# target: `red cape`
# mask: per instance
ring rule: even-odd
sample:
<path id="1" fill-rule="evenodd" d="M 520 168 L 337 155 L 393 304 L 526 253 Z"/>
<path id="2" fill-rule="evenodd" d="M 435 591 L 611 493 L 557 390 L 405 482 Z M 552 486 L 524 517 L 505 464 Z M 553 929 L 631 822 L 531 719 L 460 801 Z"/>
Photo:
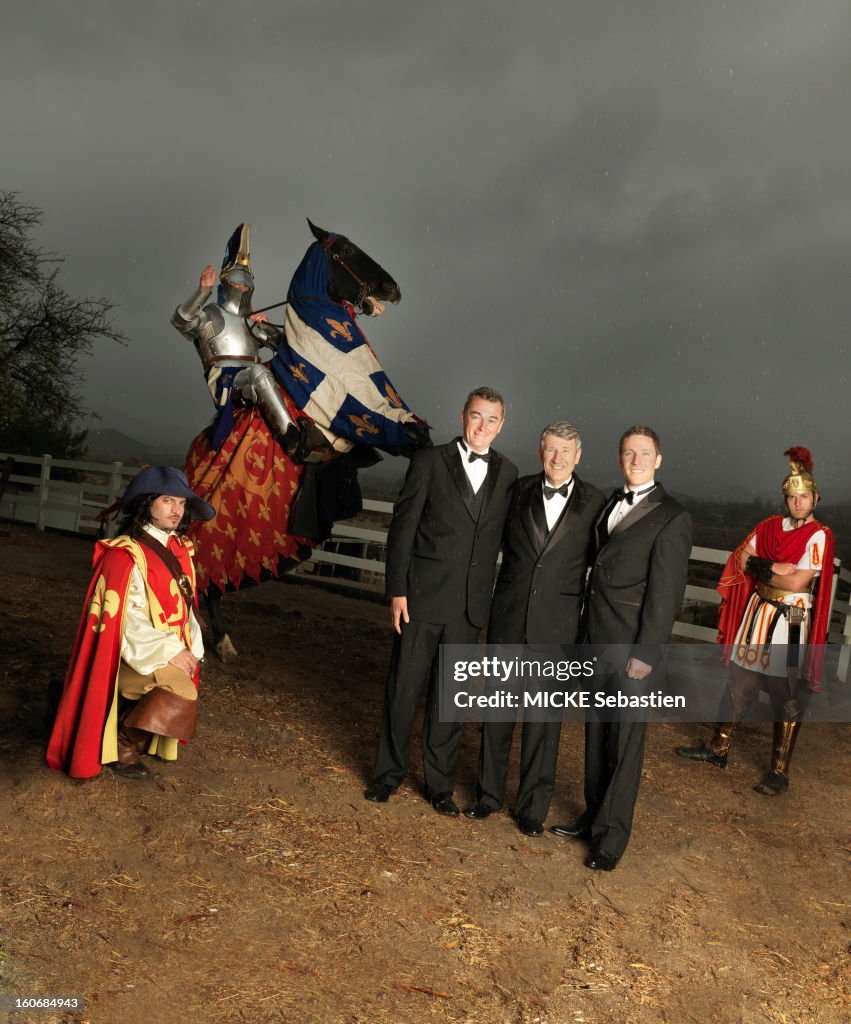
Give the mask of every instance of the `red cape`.
<path id="1" fill-rule="evenodd" d="M 49 767 L 66 772 L 71 777 L 85 779 L 97 776 L 101 770 L 101 753 L 105 726 L 113 704 L 120 657 L 120 648 L 127 592 L 134 562 L 129 552 L 108 542 L 97 542 L 93 557 L 93 574 L 87 593 L 62 694 L 47 749 L 46 758 Z"/>
<path id="2" fill-rule="evenodd" d="M 797 563 L 804 555 L 810 538 L 821 529 L 825 532 L 824 559 L 816 591 L 808 629 L 807 650 L 802 676 L 814 693 L 819 691 L 824 657 L 824 645 L 827 641 L 834 566 L 834 536 L 831 529 L 816 520 L 798 529 L 786 531 L 782 529 L 783 516 L 775 515 L 759 523 L 756 528 L 756 547 L 759 555 L 772 561 Z M 740 556 L 749 541 L 747 537 L 729 557 L 716 589 L 723 599 L 719 616 L 717 642 L 729 646 L 722 657 L 729 665 L 730 655 L 729 647 L 733 642 L 747 604 L 755 589 L 754 577 L 744 572 L 740 566 Z"/>

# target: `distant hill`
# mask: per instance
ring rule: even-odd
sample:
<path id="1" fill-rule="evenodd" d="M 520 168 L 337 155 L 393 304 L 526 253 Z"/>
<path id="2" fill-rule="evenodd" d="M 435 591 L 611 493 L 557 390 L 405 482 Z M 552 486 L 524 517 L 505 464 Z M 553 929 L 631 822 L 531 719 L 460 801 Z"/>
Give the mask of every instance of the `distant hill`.
<path id="1" fill-rule="evenodd" d="M 121 461 L 127 463 L 171 465 L 181 467 L 185 460 L 185 451 L 171 451 L 144 443 L 114 428 L 107 427 L 89 430 L 86 439 L 87 450 L 85 458 L 92 461 Z"/>
<path id="2" fill-rule="evenodd" d="M 673 493 L 692 513 L 695 525 L 694 538 L 697 545 L 729 550 L 736 546 L 756 523 L 767 516 L 781 510 L 780 502 L 774 498 L 749 496 L 746 500 L 730 498 L 737 491 L 747 495 L 747 490 L 733 486 L 728 494 L 713 500 L 702 500 L 677 492 Z M 92 461 L 121 461 L 129 465 L 156 464 L 183 467 L 186 451 L 170 451 L 140 441 L 114 428 L 105 427 L 88 431 L 86 458 Z M 409 460 L 386 456 L 378 464 L 360 473 L 361 490 L 365 495 L 385 501 L 394 501 L 402 485 Z M 837 540 L 837 554 L 844 559 L 851 559 L 851 503 L 827 499 L 819 509 L 820 517 L 835 530 Z"/>

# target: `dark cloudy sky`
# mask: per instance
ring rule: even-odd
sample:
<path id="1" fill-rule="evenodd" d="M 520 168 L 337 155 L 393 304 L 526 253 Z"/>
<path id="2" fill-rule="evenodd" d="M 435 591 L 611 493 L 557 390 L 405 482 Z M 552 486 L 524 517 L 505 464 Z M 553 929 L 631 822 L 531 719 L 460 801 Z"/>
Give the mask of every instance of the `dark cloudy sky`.
<path id="1" fill-rule="evenodd" d="M 251 221 L 258 306 L 279 299 L 310 239 L 304 217 L 352 237 L 392 272 L 402 287 L 403 303 L 365 328 L 396 388 L 443 440 L 456 430 L 458 409 L 468 388 L 487 382 L 505 392 L 509 411 L 500 446 L 529 471 L 539 428 L 550 419 L 569 418 L 583 428 L 586 476 L 605 486 L 615 478 L 613 450 L 622 427 L 638 421 L 656 425 L 666 444 L 663 480 L 680 491 L 705 494 L 737 487 L 775 490 L 785 470 L 781 451 L 790 444 L 810 445 L 825 496 L 849 493 L 847 458 L 851 285 L 851 5 L 847 0 L 620 0 L 616 2 L 467 2 L 416 4 L 381 2 L 152 2 L 133 4 L 79 1 L 7 5 L 0 45 L 0 185 L 45 210 L 42 241 L 67 256 L 63 280 L 73 292 L 109 296 L 130 347 L 103 346 L 84 364 L 86 401 L 107 425 L 180 448 L 207 421 L 212 409 L 195 353 L 168 324 L 173 307 L 191 291 L 205 262 L 219 263 L 225 240 L 238 221 Z"/>

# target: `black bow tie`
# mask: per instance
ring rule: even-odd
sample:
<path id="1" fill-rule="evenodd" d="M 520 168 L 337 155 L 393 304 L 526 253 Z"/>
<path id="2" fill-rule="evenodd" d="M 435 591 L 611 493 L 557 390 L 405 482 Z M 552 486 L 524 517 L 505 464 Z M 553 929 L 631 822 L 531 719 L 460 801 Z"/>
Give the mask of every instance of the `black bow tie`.
<path id="1" fill-rule="evenodd" d="M 562 484 L 560 487 L 554 488 L 545 483 L 543 487 L 543 492 L 545 499 L 550 500 L 554 495 L 558 494 L 566 498 L 568 495 L 570 484 L 566 483 Z"/>
<path id="2" fill-rule="evenodd" d="M 460 443 L 462 447 L 467 454 L 467 461 L 471 463 L 478 459 L 486 463 L 490 461 L 491 456 L 490 452 L 482 453 L 478 453 L 471 450 L 465 442 L 461 439 Z"/>
<path id="3" fill-rule="evenodd" d="M 648 493 L 655 488 L 655 484 L 639 490 L 633 491 L 628 490 L 620 494 L 620 500 L 625 500 L 631 506 L 633 505 L 636 498 Z"/>

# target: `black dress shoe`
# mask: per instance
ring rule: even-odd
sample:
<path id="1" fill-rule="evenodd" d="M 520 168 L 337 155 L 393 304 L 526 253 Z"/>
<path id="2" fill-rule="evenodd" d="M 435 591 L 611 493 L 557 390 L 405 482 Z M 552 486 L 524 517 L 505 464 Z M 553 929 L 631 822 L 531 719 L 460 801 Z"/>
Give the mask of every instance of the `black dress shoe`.
<path id="1" fill-rule="evenodd" d="M 372 802 L 379 803 L 387 803 L 393 791 L 391 787 L 383 783 L 377 782 L 372 782 L 364 792 L 364 798 Z"/>
<path id="2" fill-rule="evenodd" d="M 434 809 L 440 814 L 452 817 L 456 817 L 460 815 L 460 810 L 453 798 L 451 793 L 446 792 L 434 795 L 431 799 L 431 803 Z"/>
<path id="3" fill-rule="evenodd" d="M 722 755 L 715 754 L 713 751 L 704 745 L 690 747 L 682 746 L 676 748 L 676 753 L 680 756 L 690 760 L 706 762 L 720 768 L 726 768 L 728 757 L 726 753 Z"/>
<path id="4" fill-rule="evenodd" d="M 593 870 L 613 871 L 618 863 L 619 858 L 605 853 L 601 851 L 592 851 L 589 855 L 585 862 L 587 867 Z"/>
<path id="5" fill-rule="evenodd" d="M 150 774 L 147 768 L 141 762 L 129 763 L 116 762 L 108 763 L 108 767 L 121 778 L 135 780 L 148 778 Z"/>
<path id="6" fill-rule="evenodd" d="M 591 838 L 590 826 L 581 818 L 572 824 L 555 825 L 551 826 L 551 832 L 558 836 L 565 837 L 587 841 Z"/>
<path id="7" fill-rule="evenodd" d="M 477 800 L 473 805 L 464 810 L 464 815 L 472 819 L 483 820 L 489 817 L 496 809 Z"/>
<path id="8" fill-rule="evenodd" d="M 525 836 L 536 837 L 543 835 L 544 830 L 542 823 L 526 817 L 519 817 L 517 820 L 518 828 Z"/>

